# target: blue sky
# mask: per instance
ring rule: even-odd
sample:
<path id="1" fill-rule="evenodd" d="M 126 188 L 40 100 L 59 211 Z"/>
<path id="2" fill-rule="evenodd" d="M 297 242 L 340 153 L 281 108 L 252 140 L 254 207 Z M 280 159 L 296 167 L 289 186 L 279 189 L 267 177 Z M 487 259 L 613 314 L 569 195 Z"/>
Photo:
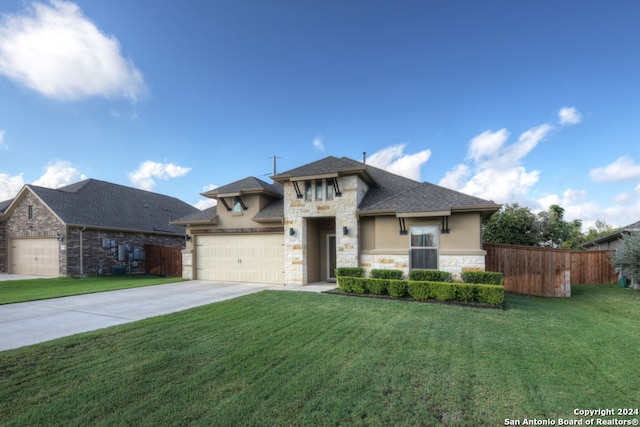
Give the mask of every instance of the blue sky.
<path id="1" fill-rule="evenodd" d="M 620 227 L 640 219 L 640 1 L 452 1 L 264 1 L 164 0 L 56 1 L 3 0 L 0 6 L 0 200 L 11 199 L 25 183 L 55 188 L 89 177 L 171 195 L 203 208 L 208 204 L 198 193 L 252 175 L 268 181 L 276 155 L 278 173 L 330 155 L 360 159 L 366 150 L 368 163 L 420 180 L 439 184 L 501 203 L 521 203 L 536 212 L 556 202 L 565 208 L 567 219 L 582 219 L 586 229 L 599 218 Z"/>

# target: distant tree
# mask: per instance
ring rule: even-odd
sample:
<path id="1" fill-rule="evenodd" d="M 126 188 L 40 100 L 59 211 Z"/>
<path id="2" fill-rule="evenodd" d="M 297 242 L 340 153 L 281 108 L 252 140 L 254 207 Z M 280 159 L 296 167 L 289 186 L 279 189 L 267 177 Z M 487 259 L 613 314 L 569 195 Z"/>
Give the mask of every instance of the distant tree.
<path id="1" fill-rule="evenodd" d="M 482 237 L 483 241 L 489 243 L 495 243 L 534 246 L 538 241 L 536 231 L 536 217 L 528 208 L 520 206 L 517 202 L 513 204 L 506 204 L 487 221 L 483 224 Z"/>
<path id="2" fill-rule="evenodd" d="M 617 230 L 617 228 L 610 224 L 606 223 L 606 221 L 597 219 L 593 227 L 589 228 L 587 232 L 584 236 L 584 241 L 588 242 L 611 233 Z"/>
<path id="3" fill-rule="evenodd" d="M 628 234 L 624 234 L 612 258 L 612 263 L 613 265 L 622 269 L 624 275 L 633 279 L 640 280 L 640 232 L 636 231 Z"/>

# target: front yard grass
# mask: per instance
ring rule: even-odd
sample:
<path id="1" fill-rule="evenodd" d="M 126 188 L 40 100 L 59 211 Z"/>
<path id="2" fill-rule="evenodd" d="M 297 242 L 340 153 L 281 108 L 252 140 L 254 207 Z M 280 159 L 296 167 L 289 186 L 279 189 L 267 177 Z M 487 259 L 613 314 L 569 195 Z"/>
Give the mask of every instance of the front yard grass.
<path id="1" fill-rule="evenodd" d="M 640 293 L 610 285 L 573 286 L 571 299 L 555 299 L 507 294 L 505 311 L 298 292 L 266 291 L 190 310 L 0 353 L 0 425 L 149 425 L 255 426 L 272 425 L 414 425 L 489 426 L 504 425 L 506 419 L 538 419 L 581 418 L 573 415 L 574 409 L 639 407 L 640 385 L 637 374 L 637 359 L 640 349 Z"/>
<path id="2" fill-rule="evenodd" d="M 0 281 L 0 304 L 5 304 L 37 300 L 83 294 L 138 287 L 179 282 L 184 280 L 180 278 L 171 278 L 148 275 L 124 275 L 120 276 L 92 276 L 80 278 L 65 277 L 19 280 Z"/>

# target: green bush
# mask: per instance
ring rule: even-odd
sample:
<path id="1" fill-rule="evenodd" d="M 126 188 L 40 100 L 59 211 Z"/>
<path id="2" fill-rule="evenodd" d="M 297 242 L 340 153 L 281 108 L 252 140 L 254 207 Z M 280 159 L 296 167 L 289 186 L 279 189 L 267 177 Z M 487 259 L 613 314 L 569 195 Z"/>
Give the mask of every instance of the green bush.
<path id="1" fill-rule="evenodd" d="M 460 283 L 455 283 L 456 293 L 456 300 L 462 302 L 474 302 L 476 299 L 476 284 Z"/>
<path id="2" fill-rule="evenodd" d="M 399 280 L 403 278 L 403 270 L 387 269 L 371 269 L 371 277 L 374 278 L 384 279 Z"/>
<path id="3" fill-rule="evenodd" d="M 431 282 L 415 281 L 410 281 L 407 287 L 408 293 L 413 299 L 418 300 L 428 300 L 430 297 Z"/>
<path id="4" fill-rule="evenodd" d="M 453 278 L 452 274 L 448 272 L 436 270 L 412 270 L 409 275 L 409 280 L 416 281 L 444 282 L 452 282 Z"/>
<path id="5" fill-rule="evenodd" d="M 347 292 L 351 292 L 351 289 L 354 279 L 353 277 L 343 276 L 337 276 L 337 280 L 338 286 L 342 291 Z"/>
<path id="6" fill-rule="evenodd" d="M 477 292 L 477 302 L 493 305 L 499 305 L 503 304 L 504 300 L 504 286 L 490 285 L 478 284 L 474 286 L 476 286 Z"/>
<path id="7" fill-rule="evenodd" d="M 367 293 L 378 295 L 383 295 L 387 293 L 388 281 L 389 280 L 383 279 L 374 278 L 366 279 L 365 285 Z"/>
<path id="8" fill-rule="evenodd" d="M 472 271 L 466 271 L 461 273 L 462 282 L 469 283 L 483 284 L 502 285 L 503 283 L 503 274 L 498 272 Z"/>
<path id="9" fill-rule="evenodd" d="M 456 288 L 455 284 L 450 283 L 446 282 L 432 282 L 430 285 L 430 297 L 439 301 L 447 301 L 454 300 L 456 296 Z"/>
<path id="10" fill-rule="evenodd" d="M 364 277 L 364 269 L 360 267 L 339 267 L 335 269 L 335 276 L 338 277 Z"/>
<path id="11" fill-rule="evenodd" d="M 401 280 L 388 280 L 388 286 L 387 290 L 390 296 L 397 298 L 403 298 L 407 293 L 407 289 L 408 285 L 407 281 Z"/>

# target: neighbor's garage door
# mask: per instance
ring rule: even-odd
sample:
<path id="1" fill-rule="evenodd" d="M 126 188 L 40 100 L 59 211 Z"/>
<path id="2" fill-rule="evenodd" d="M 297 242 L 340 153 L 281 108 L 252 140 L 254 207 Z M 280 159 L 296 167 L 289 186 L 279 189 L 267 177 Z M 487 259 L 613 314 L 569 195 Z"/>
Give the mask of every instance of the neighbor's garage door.
<path id="1" fill-rule="evenodd" d="M 202 280 L 208 280 L 279 284 L 284 284 L 284 234 L 277 233 L 275 234 L 249 234 L 196 236 L 196 278 Z"/>
<path id="2" fill-rule="evenodd" d="M 54 238 L 23 238 L 19 239 L 11 239 L 9 256 L 10 262 L 10 273 L 55 276 L 59 276 L 59 252 L 58 241 Z"/>

